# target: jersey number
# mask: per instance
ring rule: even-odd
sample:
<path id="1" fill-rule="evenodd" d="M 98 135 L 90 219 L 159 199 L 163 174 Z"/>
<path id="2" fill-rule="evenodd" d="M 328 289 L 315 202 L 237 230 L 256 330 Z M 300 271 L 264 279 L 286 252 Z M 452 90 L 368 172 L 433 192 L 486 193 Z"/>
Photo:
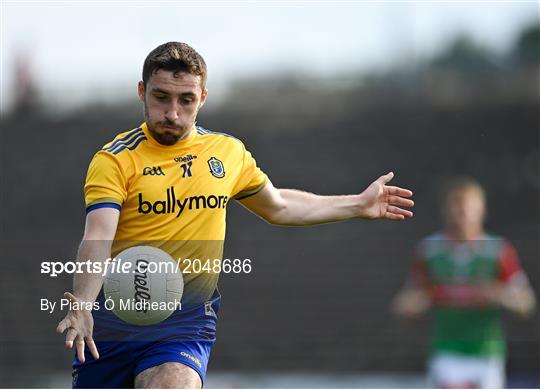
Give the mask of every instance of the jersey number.
<path id="1" fill-rule="evenodd" d="M 182 178 L 185 178 L 187 173 L 188 178 L 189 177 L 193 176 L 192 175 L 191 171 L 192 161 L 190 161 L 187 163 L 181 164 L 181 166 L 183 169 Z"/>

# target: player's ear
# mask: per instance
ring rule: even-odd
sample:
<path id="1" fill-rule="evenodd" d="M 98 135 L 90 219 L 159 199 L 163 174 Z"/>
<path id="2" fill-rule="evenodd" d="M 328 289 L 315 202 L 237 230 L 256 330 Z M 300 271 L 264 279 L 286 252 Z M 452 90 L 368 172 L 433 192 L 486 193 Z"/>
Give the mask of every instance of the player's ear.
<path id="1" fill-rule="evenodd" d="M 482 223 L 485 223 L 487 219 L 488 215 L 488 212 L 486 203 L 484 201 L 482 209 Z"/>
<path id="2" fill-rule="evenodd" d="M 138 84 L 138 93 L 140 100 L 144 102 L 144 98 L 145 88 L 144 83 L 143 81 L 139 81 Z"/>
<path id="3" fill-rule="evenodd" d="M 199 105 L 199 109 L 203 106 L 206 100 L 208 94 L 208 90 L 206 89 L 207 88 L 203 89 L 201 96 L 201 100 Z"/>

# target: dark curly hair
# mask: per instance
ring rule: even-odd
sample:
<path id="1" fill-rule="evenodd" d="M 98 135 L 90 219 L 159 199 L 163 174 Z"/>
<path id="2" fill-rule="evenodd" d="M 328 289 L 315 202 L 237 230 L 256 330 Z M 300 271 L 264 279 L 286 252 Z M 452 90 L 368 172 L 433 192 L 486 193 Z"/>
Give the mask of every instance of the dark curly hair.
<path id="1" fill-rule="evenodd" d="M 142 76 L 145 87 L 151 75 L 162 69 L 176 73 L 185 72 L 201 77 L 201 85 L 204 90 L 207 78 L 207 69 L 205 61 L 197 51 L 185 43 L 179 42 L 168 42 L 157 47 L 149 53 L 144 62 Z"/>

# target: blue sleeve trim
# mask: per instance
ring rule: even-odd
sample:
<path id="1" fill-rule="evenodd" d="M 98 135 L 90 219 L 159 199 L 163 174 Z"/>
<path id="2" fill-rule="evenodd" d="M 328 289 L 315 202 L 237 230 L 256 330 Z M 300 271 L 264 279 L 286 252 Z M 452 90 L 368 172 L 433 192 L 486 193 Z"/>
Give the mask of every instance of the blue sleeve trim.
<path id="1" fill-rule="evenodd" d="M 87 214 L 91 211 L 102 208 L 113 208 L 119 210 L 121 210 L 121 206 L 115 203 L 109 202 L 105 202 L 107 203 L 100 203 L 92 205 L 86 208 L 86 212 Z"/>
<path id="2" fill-rule="evenodd" d="M 241 140 L 236 137 L 232 135 L 227 133 L 211 131 L 204 128 L 200 126 L 196 126 L 197 132 L 199 134 L 203 135 L 212 134 L 216 134 L 221 135 L 235 139 L 241 142 L 243 142 Z"/>

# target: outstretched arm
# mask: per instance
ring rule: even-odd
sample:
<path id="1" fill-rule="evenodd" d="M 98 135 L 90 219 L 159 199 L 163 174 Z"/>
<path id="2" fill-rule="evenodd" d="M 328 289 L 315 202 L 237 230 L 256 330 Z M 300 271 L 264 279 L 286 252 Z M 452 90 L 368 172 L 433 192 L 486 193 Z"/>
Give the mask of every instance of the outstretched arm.
<path id="1" fill-rule="evenodd" d="M 412 191 L 386 184 L 395 176 L 390 173 L 379 178 L 360 194 L 335 196 L 323 196 L 297 190 L 287 189 L 276 189 L 270 181 L 259 193 L 241 200 L 240 203 L 251 211 L 270 223 L 278 225 L 300 226 L 320 224 L 345 220 L 355 218 L 401 220 L 413 216 L 412 212 L 400 207 L 411 207 L 415 204 L 408 198 L 412 196 Z"/>

